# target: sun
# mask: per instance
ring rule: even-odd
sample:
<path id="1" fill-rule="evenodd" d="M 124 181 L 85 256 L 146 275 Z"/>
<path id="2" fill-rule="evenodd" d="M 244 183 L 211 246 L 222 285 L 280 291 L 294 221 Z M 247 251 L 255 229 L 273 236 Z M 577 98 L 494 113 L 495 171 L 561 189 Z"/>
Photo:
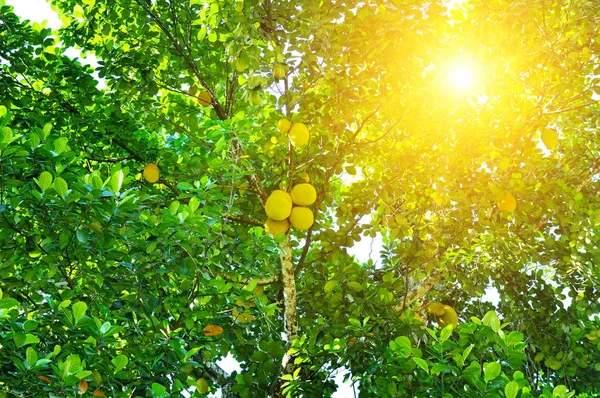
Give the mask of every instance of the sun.
<path id="1" fill-rule="evenodd" d="M 472 89 L 476 85 L 477 79 L 477 71 L 474 65 L 466 61 L 454 61 L 449 66 L 447 72 L 447 77 L 448 81 L 453 88 L 464 91 Z"/>

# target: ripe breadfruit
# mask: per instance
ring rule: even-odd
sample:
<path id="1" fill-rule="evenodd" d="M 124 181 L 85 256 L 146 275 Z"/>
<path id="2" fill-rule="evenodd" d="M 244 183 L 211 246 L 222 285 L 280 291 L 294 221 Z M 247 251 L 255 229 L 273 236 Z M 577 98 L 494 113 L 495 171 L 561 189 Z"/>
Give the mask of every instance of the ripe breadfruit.
<path id="1" fill-rule="evenodd" d="M 284 220 L 289 217 L 292 209 L 292 199 L 289 193 L 281 190 L 274 190 L 268 198 L 265 205 L 265 210 L 268 217 L 274 220 L 279 221 Z"/>
<path id="2" fill-rule="evenodd" d="M 290 224 L 287 219 L 281 220 L 279 221 L 268 218 L 264 225 L 266 232 L 275 237 L 280 233 L 285 234 L 289 230 Z"/>
<path id="3" fill-rule="evenodd" d="M 284 119 L 280 119 L 277 124 L 278 131 L 282 133 L 285 133 L 289 131 L 292 125 L 292 124 L 288 119 L 282 118 Z"/>
<path id="4" fill-rule="evenodd" d="M 436 316 L 440 316 L 444 315 L 445 311 L 444 305 L 438 302 L 431 302 L 427 307 L 427 309 L 426 309 L 428 313 Z"/>
<path id="5" fill-rule="evenodd" d="M 289 218 L 290 224 L 295 228 L 299 230 L 307 230 L 313 225 L 314 221 L 314 216 L 312 210 L 305 207 L 294 206 L 291 211 Z"/>
<path id="6" fill-rule="evenodd" d="M 295 186 L 294 187 L 291 192 L 291 196 L 294 204 L 296 205 L 303 206 L 310 205 L 314 203 L 316 199 L 316 190 L 311 184 L 307 183 L 302 183 Z"/>
<path id="7" fill-rule="evenodd" d="M 441 326 L 447 326 L 448 324 L 452 324 L 457 327 L 458 321 L 458 316 L 455 310 L 451 307 L 447 305 L 444 305 L 444 314 L 438 318 L 438 320 Z"/>
<path id="8" fill-rule="evenodd" d="M 509 213 L 513 212 L 516 208 L 517 204 L 516 200 L 513 195 L 509 192 L 507 192 L 500 197 L 498 201 L 498 206 L 499 210 L 505 213 Z"/>
<path id="9" fill-rule="evenodd" d="M 303 146 L 308 143 L 309 139 L 309 135 L 308 128 L 302 123 L 293 123 L 291 128 L 289 132 L 289 138 L 292 143 L 295 147 L 299 147 Z"/>
<path id="10" fill-rule="evenodd" d="M 157 165 L 153 163 L 148 163 L 150 164 L 146 165 L 143 171 L 143 175 L 146 180 L 151 183 L 156 183 L 159 179 L 159 170 Z"/>

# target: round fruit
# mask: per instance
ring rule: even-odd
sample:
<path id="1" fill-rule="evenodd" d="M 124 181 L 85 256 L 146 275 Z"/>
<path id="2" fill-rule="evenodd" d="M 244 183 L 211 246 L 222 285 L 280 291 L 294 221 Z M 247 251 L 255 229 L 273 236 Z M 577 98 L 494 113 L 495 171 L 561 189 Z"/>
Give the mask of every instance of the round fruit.
<path id="1" fill-rule="evenodd" d="M 143 175 L 146 180 L 151 183 L 156 183 L 159 179 L 159 170 L 157 165 L 153 163 L 148 163 L 150 164 L 146 165 L 143 171 Z"/>
<path id="2" fill-rule="evenodd" d="M 279 120 L 277 124 L 278 131 L 285 133 L 289 131 L 292 125 L 292 123 L 288 120 L 285 118 L 283 118 Z"/>
<path id="3" fill-rule="evenodd" d="M 439 317 L 439 321 L 440 325 L 445 326 L 449 324 L 454 324 L 452 325 L 457 326 L 458 322 L 458 316 L 455 310 L 451 307 L 447 305 L 443 305 L 444 311 L 445 310 L 443 315 Z"/>
<path id="4" fill-rule="evenodd" d="M 279 221 L 284 220 L 290 216 L 292 208 L 292 199 L 290 195 L 286 192 L 281 190 L 274 190 L 268 198 L 265 205 L 265 210 L 268 217 L 274 220 Z"/>
<path id="5" fill-rule="evenodd" d="M 558 144 L 558 135 L 556 131 L 552 129 L 548 128 L 544 128 L 542 132 L 541 137 L 542 141 L 548 150 L 552 150 L 556 148 Z"/>
<path id="6" fill-rule="evenodd" d="M 293 124 L 289 132 L 289 138 L 294 146 L 299 147 L 304 146 L 308 142 L 309 138 L 309 134 L 308 129 L 305 124 L 301 123 L 293 123 Z"/>
<path id="7" fill-rule="evenodd" d="M 199 93 L 197 99 L 198 97 L 198 103 L 202 106 L 209 106 L 212 102 L 212 98 L 209 92 L 205 90 Z"/>
<path id="8" fill-rule="evenodd" d="M 286 219 L 278 221 L 279 220 L 275 220 L 268 218 L 264 225 L 265 231 L 274 237 L 281 233 L 285 234 L 289 230 L 290 224 L 288 220 Z"/>
<path id="9" fill-rule="evenodd" d="M 299 230 L 307 230 L 313 225 L 314 221 L 314 216 L 312 210 L 305 207 L 294 206 L 291 211 L 289 218 L 291 225 L 295 228 Z"/>
<path id="10" fill-rule="evenodd" d="M 513 212 L 516 208 L 517 203 L 516 200 L 513 195 L 512 195 L 509 191 L 501 196 L 498 202 L 498 206 L 499 210 L 505 213 L 509 213 Z"/>
<path id="11" fill-rule="evenodd" d="M 209 388 L 207 380 L 204 378 L 199 378 L 196 383 L 197 385 L 197 389 L 200 394 L 204 394 L 208 393 Z"/>
<path id="12" fill-rule="evenodd" d="M 445 306 L 442 304 L 438 302 L 433 302 L 428 305 L 426 309 L 428 313 L 433 315 L 440 316 L 444 315 L 445 311 Z"/>
<path id="13" fill-rule="evenodd" d="M 302 206 L 310 205 L 314 203 L 316 199 L 316 190 L 311 184 L 307 183 L 302 183 L 293 187 L 291 194 L 292 199 L 294 204 Z"/>

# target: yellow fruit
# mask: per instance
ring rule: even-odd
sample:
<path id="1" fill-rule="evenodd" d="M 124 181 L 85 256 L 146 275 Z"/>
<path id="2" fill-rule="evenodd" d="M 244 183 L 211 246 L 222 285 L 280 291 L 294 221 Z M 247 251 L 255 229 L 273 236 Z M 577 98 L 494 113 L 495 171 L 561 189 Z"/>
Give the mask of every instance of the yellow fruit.
<path id="1" fill-rule="evenodd" d="M 273 68 L 273 72 L 275 80 L 276 79 L 283 79 L 286 75 L 287 69 L 287 65 L 282 63 L 276 63 Z"/>
<path id="2" fill-rule="evenodd" d="M 274 190 L 268 198 L 265 205 L 265 210 L 268 217 L 276 221 L 284 220 L 290 216 L 292 208 L 292 199 L 290 195 L 286 192 L 281 190 Z"/>
<path id="3" fill-rule="evenodd" d="M 308 142 L 309 138 L 309 134 L 308 129 L 305 124 L 301 123 L 293 123 L 291 128 L 289 132 L 289 138 L 292 143 L 295 147 L 299 147 L 303 146 Z"/>
<path id="4" fill-rule="evenodd" d="M 444 315 L 440 316 L 438 320 L 441 326 L 447 326 L 448 324 L 452 324 L 457 327 L 458 321 L 458 316 L 455 310 L 451 307 L 447 305 L 443 306 L 444 310 Z"/>
<path id="5" fill-rule="evenodd" d="M 502 171 L 507 169 L 508 168 L 510 164 L 510 160 L 507 158 L 501 158 L 499 162 L 498 163 L 498 170 Z"/>
<path id="6" fill-rule="evenodd" d="M 556 148 L 558 144 L 558 134 L 555 130 L 548 128 L 544 128 L 542 131 L 541 137 L 542 141 L 548 150 L 552 150 Z"/>
<path id="7" fill-rule="evenodd" d="M 143 175 L 146 180 L 151 183 L 156 183 L 159 179 L 159 170 L 157 165 L 153 163 L 148 163 L 150 164 L 146 165 L 143 171 Z"/>
<path id="8" fill-rule="evenodd" d="M 505 213 L 509 213 L 513 212 L 516 208 L 517 203 L 516 200 L 513 195 L 509 192 L 508 192 L 504 194 L 503 194 L 498 201 L 498 206 L 499 210 Z"/>
<path id="9" fill-rule="evenodd" d="M 197 97 L 198 99 L 198 103 L 202 106 L 209 106 L 212 102 L 212 98 L 209 92 L 205 90 L 199 93 Z"/>
<path id="10" fill-rule="evenodd" d="M 293 187 L 291 194 L 292 200 L 295 205 L 305 206 L 313 204 L 315 202 L 317 194 L 315 188 L 311 184 L 307 183 L 302 183 Z"/>
<path id="11" fill-rule="evenodd" d="M 209 386 L 207 380 L 204 378 L 199 378 L 196 383 L 198 392 L 201 394 L 205 394 L 208 393 L 209 389 Z"/>
<path id="12" fill-rule="evenodd" d="M 292 125 L 292 123 L 288 120 L 285 118 L 283 118 L 279 120 L 277 124 L 278 131 L 285 133 L 289 131 Z"/>
<path id="13" fill-rule="evenodd" d="M 305 207 L 294 206 L 291 211 L 289 218 L 291 225 L 295 228 L 299 230 L 307 230 L 313 225 L 314 221 L 314 216 L 312 210 Z"/>
<path id="14" fill-rule="evenodd" d="M 278 221 L 279 220 L 275 220 L 268 218 L 264 225 L 265 231 L 274 237 L 281 233 L 285 234 L 289 230 L 290 224 L 288 220 L 286 219 Z"/>
<path id="15" fill-rule="evenodd" d="M 445 306 L 442 304 L 438 302 L 433 302 L 428 305 L 426 309 L 428 313 L 433 315 L 440 316 L 444 315 L 445 311 Z"/>

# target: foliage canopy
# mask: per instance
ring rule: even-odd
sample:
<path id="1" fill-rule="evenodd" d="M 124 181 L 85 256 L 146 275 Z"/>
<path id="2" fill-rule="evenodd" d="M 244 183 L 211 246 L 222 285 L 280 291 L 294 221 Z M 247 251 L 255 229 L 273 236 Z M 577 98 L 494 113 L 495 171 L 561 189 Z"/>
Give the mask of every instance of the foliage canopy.
<path id="1" fill-rule="evenodd" d="M 0 387 L 0 396 L 72 396 L 76 394 L 161 397 L 221 391 L 224 396 L 330 396 L 336 389 L 331 372 L 345 368 L 362 396 L 525 397 L 597 396 L 600 365 L 599 238 L 600 230 L 598 107 L 599 4 L 594 0 L 467 1 L 448 7 L 438 1 L 369 0 L 361 3 L 267 0 L 51 0 L 65 26 L 58 32 L 21 20 L 0 0 Z M 276 189 L 287 190 L 308 180 L 316 189 L 315 222 L 306 232 L 293 229 L 274 238 L 264 232 L 266 198 Z M 432 301 L 456 308 L 461 323 L 440 328 L 424 309 Z M 308 126 L 309 143 L 295 148 L 277 124 L 283 118 Z M 473 66 L 472 86 L 460 88 L 447 78 L 455 61 Z M 372 238 L 382 239 L 383 249 L 362 263 L 350 249 Z M 99 58 L 96 69 L 64 55 L 72 46 Z M 230 375 L 215 363 L 230 352 L 239 362 L 243 372 Z M 488 286 L 498 289 L 499 301 L 496 307 L 481 298 Z M 157 183 L 141 175 L 148 163 L 158 164 Z M 510 195 L 517 207 L 502 205 Z"/>

